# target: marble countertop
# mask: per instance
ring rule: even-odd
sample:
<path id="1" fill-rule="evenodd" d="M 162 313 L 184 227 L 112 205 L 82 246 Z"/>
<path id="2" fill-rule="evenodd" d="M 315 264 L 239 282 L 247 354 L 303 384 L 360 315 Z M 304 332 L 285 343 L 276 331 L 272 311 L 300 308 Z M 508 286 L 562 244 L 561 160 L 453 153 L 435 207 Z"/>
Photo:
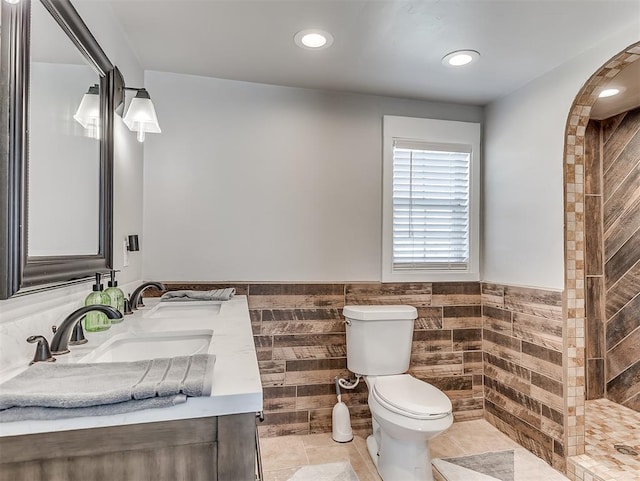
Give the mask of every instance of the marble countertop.
<path id="1" fill-rule="evenodd" d="M 71 353 L 57 357 L 57 362 L 69 363 L 77 362 L 117 334 L 192 329 L 213 329 L 211 350 L 216 356 L 213 372 L 213 388 L 210 396 L 189 398 L 186 403 L 166 408 L 148 409 L 125 414 L 40 421 L 27 421 L 0 423 L 0 436 L 9 436 L 114 426 L 254 412 L 263 410 L 263 395 L 246 296 L 236 296 L 229 301 L 222 302 L 220 312 L 207 318 L 195 318 L 181 319 L 178 325 L 176 320 L 145 317 L 158 303 L 160 299 L 145 299 L 146 307 L 125 318 L 124 322 L 112 326 L 109 330 L 98 333 L 86 333 L 88 343 L 82 346 L 72 346 Z M 0 373 L 0 382 L 4 382 L 24 370 L 26 366 Z"/>

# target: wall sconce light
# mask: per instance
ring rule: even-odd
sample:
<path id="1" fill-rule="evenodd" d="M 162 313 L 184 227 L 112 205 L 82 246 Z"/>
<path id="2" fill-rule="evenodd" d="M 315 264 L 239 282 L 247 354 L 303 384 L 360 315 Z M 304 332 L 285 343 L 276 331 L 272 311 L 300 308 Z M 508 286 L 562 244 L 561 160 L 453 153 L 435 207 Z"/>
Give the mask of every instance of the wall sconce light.
<path id="1" fill-rule="evenodd" d="M 94 138 L 98 138 L 98 129 L 100 117 L 100 104 L 99 85 L 94 83 L 88 90 L 83 97 L 76 113 L 73 118 L 85 128 L 88 132 L 88 136 Z"/>
<path id="2" fill-rule="evenodd" d="M 6 3 L 11 4 L 17 4 L 21 1 L 19 0 L 5 0 Z"/>
<path id="3" fill-rule="evenodd" d="M 136 95 L 132 100 L 126 113 L 123 118 L 124 122 L 130 130 L 137 132 L 137 139 L 140 143 L 144 141 L 146 133 L 161 133 L 155 109 L 149 94 L 145 88 L 136 88 L 126 87 L 124 79 L 117 66 L 114 70 L 115 77 L 114 81 L 115 87 L 115 94 L 114 103 L 116 112 L 121 115 L 124 108 L 126 90 L 136 91 Z"/>
<path id="4" fill-rule="evenodd" d="M 137 139 L 140 143 L 144 141 L 146 133 L 161 133 L 161 131 L 154 106 L 149 94 L 145 88 L 134 88 L 124 87 L 124 90 L 133 90 L 137 91 L 136 95 L 131 101 L 128 109 L 123 119 L 124 122 L 131 131 L 137 131 Z"/>

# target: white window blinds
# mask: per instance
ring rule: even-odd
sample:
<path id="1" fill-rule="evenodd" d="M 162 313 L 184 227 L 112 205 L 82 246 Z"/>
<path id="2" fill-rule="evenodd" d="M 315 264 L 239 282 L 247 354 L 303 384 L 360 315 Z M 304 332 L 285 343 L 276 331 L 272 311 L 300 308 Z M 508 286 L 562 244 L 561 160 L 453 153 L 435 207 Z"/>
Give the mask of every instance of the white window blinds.
<path id="1" fill-rule="evenodd" d="M 471 146 L 427 143 L 394 139 L 393 152 L 393 271 L 412 270 L 467 270 L 469 266 L 469 248 L 470 212 L 469 207 Z"/>

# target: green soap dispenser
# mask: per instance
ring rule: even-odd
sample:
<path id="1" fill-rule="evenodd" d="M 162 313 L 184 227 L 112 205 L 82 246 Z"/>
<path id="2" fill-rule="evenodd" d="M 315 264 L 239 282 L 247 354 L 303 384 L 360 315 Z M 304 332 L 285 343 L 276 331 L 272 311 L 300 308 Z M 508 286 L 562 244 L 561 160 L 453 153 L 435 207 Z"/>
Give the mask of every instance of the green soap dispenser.
<path id="1" fill-rule="evenodd" d="M 111 321 L 104 313 L 97 311 L 91 311 L 86 314 L 83 322 L 85 330 L 89 332 L 97 332 L 106 330 L 111 327 Z M 96 282 L 92 287 L 92 293 L 85 299 L 85 306 L 102 304 L 103 305 L 110 305 L 110 297 L 103 291 L 103 287 L 101 283 L 101 274 L 96 272 Z"/>
<path id="2" fill-rule="evenodd" d="M 110 299 L 109 305 L 117 310 L 121 313 L 121 317 L 118 319 L 111 319 L 111 324 L 117 323 L 121 323 L 124 319 L 123 312 L 124 314 L 124 301 L 125 297 L 123 291 L 117 287 L 118 283 L 115 276 L 116 270 L 110 270 L 111 278 L 108 282 L 108 286 L 104 293 L 108 295 Z"/>

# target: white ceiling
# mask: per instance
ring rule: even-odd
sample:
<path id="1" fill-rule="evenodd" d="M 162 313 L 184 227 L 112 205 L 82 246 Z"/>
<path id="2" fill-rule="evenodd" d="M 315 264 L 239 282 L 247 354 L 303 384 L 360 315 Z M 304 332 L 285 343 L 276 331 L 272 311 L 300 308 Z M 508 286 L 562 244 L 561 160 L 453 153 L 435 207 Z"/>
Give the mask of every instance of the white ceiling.
<path id="1" fill-rule="evenodd" d="M 620 94 L 610 97 L 597 99 L 591 111 L 590 117 L 596 120 L 602 120 L 640 106 L 640 61 L 636 60 L 619 73 L 619 74 L 601 88 L 619 88 Z"/>
<path id="2" fill-rule="evenodd" d="M 329 89 L 421 99 L 483 105 L 509 93 L 599 43 L 608 36 L 628 26 L 640 17 L 640 0 L 296 0 L 74 0 L 87 9 L 91 2 L 106 1 L 111 5 L 143 68 L 147 69 L 290 86 Z M 333 34 L 335 41 L 329 49 L 318 51 L 303 50 L 293 44 L 295 32 L 307 28 L 321 28 Z M 441 66 L 441 59 L 446 53 L 460 49 L 475 49 L 481 53 L 480 61 L 461 70 Z"/>

